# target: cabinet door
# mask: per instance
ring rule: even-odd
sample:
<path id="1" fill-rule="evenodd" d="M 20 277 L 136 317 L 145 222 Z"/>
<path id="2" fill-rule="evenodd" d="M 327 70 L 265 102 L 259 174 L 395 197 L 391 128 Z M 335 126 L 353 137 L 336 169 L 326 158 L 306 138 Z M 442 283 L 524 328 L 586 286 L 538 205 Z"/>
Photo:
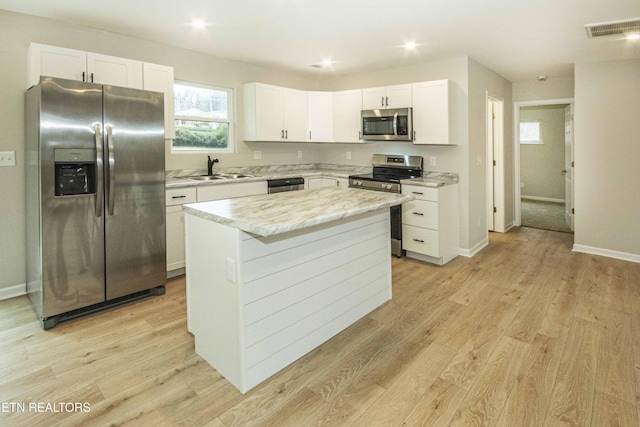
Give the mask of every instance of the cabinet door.
<path id="1" fill-rule="evenodd" d="M 412 106 L 412 84 L 404 84 L 402 85 L 398 85 L 386 87 L 385 104 L 385 108 L 407 108 Z"/>
<path id="2" fill-rule="evenodd" d="M 450 139 L 450 80 L 438 80 L 440 81 L 423 82 L 413 84 L 413 110 L 414 144 L 448 145 L 452 143 Z"/>
<path id="3" fill-rule="evenodd" d="M 166 207 L 166 251 L 167 271 L 170 271 L 185 267 L 185 241 L 184 236 L 185 232 L 184 223 L 184 213 L 182 210 L 182 205 Z"/>
<path id="4" fill-rule="evenodd" d="M 285 131 L 285 141 L 298 142 L 303 142 L 307 140 L 307 92 L 293 89 L 283 88 L 283 127 Z"/>
<path id="5" fill-rule="evenodd" d="M 142 62 L 133 60 L 92 53 L 87 53 L 87 71 L 89 74 L 89 81 L 102 84 L 139 89 L 143 89 L 143 71 Z"/>
<path id="6" fill-rule="evenodd" d="M 333 138 L 335 142 L 352 143 L 356 142 L 360 143 L 364 142 L 360 138 L 360 121 L 362 106 L 363 90 L 348 90 L 333 93 L 333 105 L 334 109 L 333 114 L 333 128 L 334 134 Z"/>
<path id="7" fill-rule="evenodd" d="M 310 189 L 315 188 L 338 186 L 339 184 L 337 178 L 325 177 L 312 177 L 306 179 L 307 184 L 309 185 L 306 187 Z"/>
<path id="8" fill-rule="evenodd" d="M 282 141 L 284 129 L 283 122 L 283 90 L 279 87 L 260 84 L 255 85 L 255 114 L 256 138 L 260 141 Z"/>
<path id="9" fill-rule="evenodd" d="M 174 71 L 173 67 L 148 63 L 143 63 L 143 86 L 145 90 L 155 91 L 164 93 L 165 136 L 166 140 L 175 138 L 174 99 Z"/>
<path id="10" fill-rule="evenodd" d="M 406 108 L 412 106 L 412 84 L 404 84 L 402 85 L 396 85 L 392 86 L 363 89 L 363 109 L 376 109 L 399 108 Z"/>
<path id="11" fill-rule="evenodd" d="M 27 88 L 39 83 L 40 76 L 45 76 L 62 78 L 83 81 L 86 74 L 87 57 L 86 52 L 70 49 L 33 43 L 29 46 L 28 53 L 28 77 Z"/>
<path id="12" fill-rule="evenodd" d="M 386 87 L 378 87 L 376 88 L 368 88 L 362 90 L 362 109 L 368 110 L 369 109 L 380 109 L 385 108 Z"/>
<path id="13" fill-rule="evenodd" d="M 313 142 L 333 142 L 333 94 L 330 92 L 307 92 L 308 102 L 308 141 Z"/>

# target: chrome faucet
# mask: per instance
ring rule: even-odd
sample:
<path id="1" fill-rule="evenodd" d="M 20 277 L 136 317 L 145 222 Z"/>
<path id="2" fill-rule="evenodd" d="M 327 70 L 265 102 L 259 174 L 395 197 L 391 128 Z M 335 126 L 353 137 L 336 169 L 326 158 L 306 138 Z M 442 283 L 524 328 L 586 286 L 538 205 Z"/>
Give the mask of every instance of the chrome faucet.
<path id="1" fill-rule="evenodd" d="M 207 168 L 207 175 L 210 176 L 213 174 L 213 168 L 214 164 L 219 162 L 220 161 L 216 158 L 211 159 L 211 157 L 210 156 L 206 156 L 208 157 Z"/>

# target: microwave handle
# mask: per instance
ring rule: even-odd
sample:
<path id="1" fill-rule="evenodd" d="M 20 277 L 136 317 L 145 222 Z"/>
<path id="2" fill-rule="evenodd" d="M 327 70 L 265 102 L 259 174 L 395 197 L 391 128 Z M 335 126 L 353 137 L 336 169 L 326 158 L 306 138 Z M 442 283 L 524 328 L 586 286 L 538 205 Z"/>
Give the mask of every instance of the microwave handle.
<path id="1" fill-rule="evenodd" d="M 397 113 L 395 113 L 393 117 L 393 133 L 397 138 L 398 134 L 397 132 L 398 116 L 399 114 Z"/>

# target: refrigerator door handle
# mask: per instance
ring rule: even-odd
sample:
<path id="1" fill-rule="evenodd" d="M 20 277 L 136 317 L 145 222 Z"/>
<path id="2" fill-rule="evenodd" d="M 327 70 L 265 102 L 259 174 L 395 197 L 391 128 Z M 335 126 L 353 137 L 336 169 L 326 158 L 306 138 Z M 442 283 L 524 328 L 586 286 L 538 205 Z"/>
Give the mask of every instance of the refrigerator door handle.
<path id="1" fill-rule="evenodd" d="M 96 196 L 95 213 L 96 217 L 100 217 L 103 209 L 103 187 L 102 183 L 103 175 L 103 139 L 101 125 L 96 123 L 94 126 L 95 139 L 96 157 Z"/>
<path id="2" fill-rule="evenodd" d="M 108 161 L 107 170 L 108 172 L 107 193 L 108 215 L 114 215 L 115 195 L 115 151 L 114 147 L 112 127 L 110 125 L 106 125 L 107 139 Z"/>

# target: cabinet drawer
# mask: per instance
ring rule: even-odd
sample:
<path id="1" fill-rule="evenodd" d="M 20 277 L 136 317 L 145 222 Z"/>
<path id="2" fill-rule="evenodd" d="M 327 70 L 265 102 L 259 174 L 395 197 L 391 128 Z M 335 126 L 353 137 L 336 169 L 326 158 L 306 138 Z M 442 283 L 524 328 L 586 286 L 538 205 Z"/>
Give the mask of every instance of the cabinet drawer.
<path id="1" fill-rule="evenodd" d="M 417 200 L 424 200 L 437 202 L 439 199 L 439 193 L 437 188 L 433 188 L 414 185 L 408 185 L 402 184 L 402 194 L 413 194 Z"/>
<path id="2" fill-rule="evenodd" d="M 440 257 L 439 236 L 439 232 L 433 230 L 407 225 L 403 225 L 402 230 L 402 245 L 403 249 L 434 257 Z"/>
<path id="3" fill-rule="evenodd" d="M 419 200 L 416 200 L 402 204 L 402 223 L 409 225 L 437 230 L 439 229 L 438 202 Z"/>
<path id="4" fill-rule="evenodd" d="M 196 202 L 196 188 L 177 188 L 173 189 L 166 189 L 166 206 L 170 206 Z"/>

